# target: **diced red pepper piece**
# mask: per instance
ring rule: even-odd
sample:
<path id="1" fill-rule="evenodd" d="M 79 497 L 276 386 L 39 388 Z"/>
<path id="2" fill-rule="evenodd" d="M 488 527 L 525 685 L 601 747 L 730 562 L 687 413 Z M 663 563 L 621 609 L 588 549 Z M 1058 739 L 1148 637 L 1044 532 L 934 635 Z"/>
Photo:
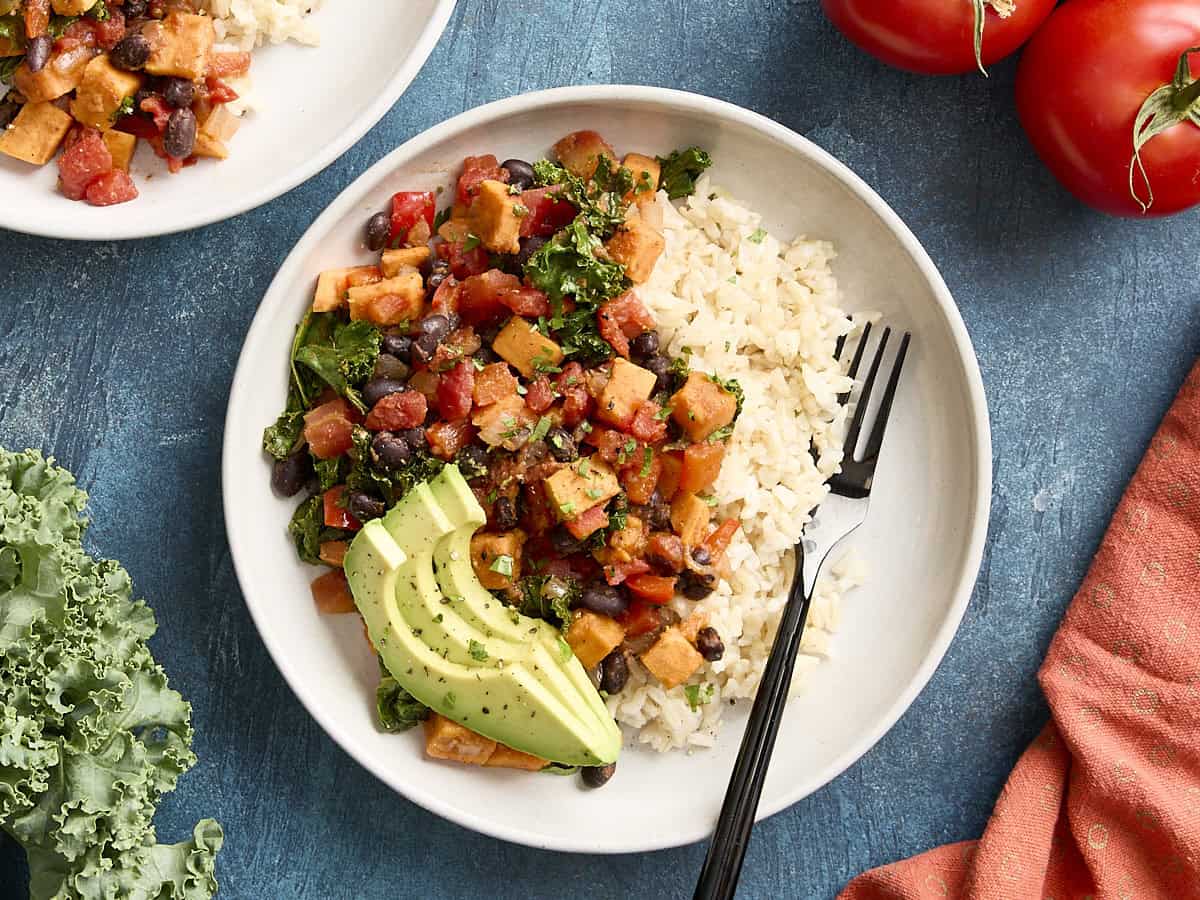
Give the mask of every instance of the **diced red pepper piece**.
<path id="1" fill-rule="evenodd" d="M 604 576 L 609 585 L 616 586 L 627 580 L 631 576 L 635 576 L 650 571 L 650 565 L 644 560 L 637 559 L 633 560 L 617 562 L 603 567 Z"/>
<path id="2" fill-rule="evenodd" d="M 704 540 L 702 544 L 709 552 L 714 564 L 723 556 L 740 524 L 737 519 L 730 518 L 725 520 L 710 534 Z"/>
<path id="3" fill-rule="evenodd" d="M 626 637 L 634 637 L 650 632 L 659 627 L 661 620 L 659 606 L 641 598 L 635 596 L 626 611 L 615 618 L 624 627 Z"/>
<path id="4" fill-rule="evenodd" d="M 343 569 L 334 569 L 312 581 L 311 587 L 312 596 L 319 612 L 323 614 L 342 614 L 355 612 L 357 609 Z"/>
<path id="5" fill-rule="evenodd" d="M 352 445 L 352 429 L 357 416 L 344 399 L 337 397 L 326 402 L 305 414 L 304 437 L 314 456 L 320 459 L 329 459 L 334 458 L 348 451 Z"/>
<path id="6" fill-rule="evenodd" d="M 456 194 L 457 202 L 465 206 L 470 204 L 478 192 L 480 184 L 486 180 L 495 180 L 507 183 L 509 179 L 509 173 L 500 167 L 497 158 L 492 154 L 478 156 L 469 156 L 464 159 L 462 173 L 458 181 Z"/>
<path id="7" fill-rule="evenodd" d="M 412 428 L 422 424 L 428 412 L 428 402 L 423 394 L 414 389 L 386 395 L 372 407 L 366 419 L 365 426 L 368 430 L 375 431 L 387 430 L 391 431 Z"/>
<path id="8" fill-rule="evenodd" d="M 469 250 L 465 249 L 465 242 L 453 241 L 443 241 L 436 245 L 436 252 L 439 258 L 446 260 L 449 264 L 452 276 L 461 280 L 486 272 L 489 268 L 490 261 L 487 253 L 481 246 L 476 246 Z"/>
<path id="9" fill-rule="evenodd" d="M 577 209 L 571 202 L 552 195 L 560 194 L 561 186 L 550 186 L 523 191 L 518 201 L 527 208 L 528 214 L 522 218 L 519 234 L 523 237 L 535 236 L 549 237 L 573 221 L 578 213 Z"/>
<path id="10" fill-rule="evenodd" d="M 465 419 L 471 412 L 475 379 L 475 370 L 473 362 L 468 359 L 464 359 L 442 375 L 437 390 L 438 411 L 444 420 L 451 421 Z"/>
<path id="11" fill-rule="evenodd" d="M 581 540 L 587 537 L 596 531 L 607 526 L 609 519 L 602 505 L 597 505 L 564 522 L 564 526 L 576 539 Z"/>
<path id="12" fill-rule="evenodd" d="M 640 466 L 644 461 L 643 446 L 636 439 L 617 430 L 600 426 L 593 426 L 592 430 L 585 436 L 584 442 L 596 447 L 599 456 L 608 463 L 623 466 L 637 462 Z"/>
<path id="13" fill-rule="evenodd" d="M 545 374 L 539 374 L 535 380 L 528 386 L 525 400 L 526 404 L 531 411 L 540 414 L 550 408 L 556 398 L 554 390 L 549 380 Z"/>
<path id="14" fill-rule="evenodd" d="M 426 435 L 432 455 L 446 461 L 453 459 L 461 449 L 469 444 L 477 431 L 468 420 L 453 422 L 437 422 L 426 429 Z"/>
<path id="15" fill-rule="evenodd" d="M 394 194 L 391 201 L 391 217 L 389 243 L 394 244 L 408 233 L 409 229 L 421 219 L 425 220 L 431 232 L 436 214 L 436 195 L 430 191 L 407 191 Z"/>
<path id="16" fill-rule="evenodd" d="M 344 485 L 338 485 L 323 493 L 323 504 L 324 524 L 328 527 L 349 530 L 357 530 L 361 529 L 361 523 L 343 506 Z"/>
<path id="17" fill-rule="evenodd" d="M 674 597 L 676 581 L 675 577 L 660 576 L 648 574 L 635 574 L 626 578 L 625 583 L 629 590 L 635 595 L 652 603 L 660 605 L 666 604 Z"/>

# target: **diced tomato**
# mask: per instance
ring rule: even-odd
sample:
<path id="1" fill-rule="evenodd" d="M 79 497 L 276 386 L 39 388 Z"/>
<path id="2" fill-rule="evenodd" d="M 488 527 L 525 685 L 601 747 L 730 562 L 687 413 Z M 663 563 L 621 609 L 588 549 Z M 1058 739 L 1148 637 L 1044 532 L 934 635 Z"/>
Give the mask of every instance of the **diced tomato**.
<path id="1" fill-rule="evenodd" d="M 628 429 L 631 434 L 639 440 L 646 443 L 655 444 L 665 440 L 667 435 L 667 425 L 665 417 L 661 415 L 661 407 L 652 400 L 647 400 L 640 405 Z"/>
<path id="2" fill-rule="evenodd" d="M 465 250 L 465 242 L 455 241 L 443 241 L 436 245 L 436 252 L 439 258 L 446 260 L 449 264 L 452 276 L 460 280 L 484 273 L 488 270 L 490 262 L 487 252 L 479 245 L 469 250 Z"/>
<path id="3" fill-rule="evenodd" d="M 96 178 L 113 170 L 113 162 L 111 154 L 101 138 L 100 132 L 92 128 L 82 127 L 76 129 L 66 149 L 58 159 L 60 191 L 70 200 L 80 200 L 84 198 L 89 184 Z"/>
<path id="4" fill-rule="evenodd" d="M 503 362 L 498 362 L 487 365 L 475 375 L 473 398 L 476 406 L 486 406 L 517 392 L 518 382 L 507 364 Z"/>
<path id="5" fill-rule="evenodd" d="M 608 516 L 604 509 L 603 505 L 597 505 L 568 520 L 563 523 L 565 527 L 576 539 L 581 540 L 587 537 L 596 531 L 607 526 L 609 521 Z"/>
<path id="6" fill-rule="evenodd" d="M 207 75 L 219 78 L 241 75 L 249 71 L 251 63 L 251 55 L 247 52 L 214 52 L 210 57 Z"/>
<path id="7" fill-rule="evenodd" d="M 442 460 L 449 461 L 464 447 L 468 445 L 474 437 L 475 429 L 467 419 L 456 422 L 437 422 L 426 429 L 426 434 L 432 455 Z"/>
<path id="8" fill-rule="evenodd" d="M 462 173 L 458 181 L 456 194 L 457 202 L 468 206 L 478 192 L 480 184 L 486 180 L 495 180 L 507 183 L 509 179 L 508 171 L 501 168 L 495 155 L 488 154 L 481 156 L 469 156 L 464 159 Z"/>
<path id="9" fill-rule="evenodd" d="M 595 446 L 601 459 L 611 464 L 624 465 L 635 461 L 640 464 L 642 460 L 640 445 L 637 440 L 619 431 L 601 426 L 593 426 L 592 431 L 584 437 L 585 442 Z"/>
<path id="10" fill-rule="evenodd" d="M 521 221 L 520 232 L 521 237 L 537 236 L 549 237 L 573 221 L 578 212 L 577 208 L 567 200 L 552 195 L 561 192 L 560 185 L 522 191 L 518 201 L 530 211 Z"/>
<path id="11" fill-rule="evenodd" d="M 345 453 L 352 445 L 352 430 L 356 415 L 344 399 L 337 397 L 324 403 L 305 414 L 304 437 L 315 457 L 322 459 L 330 459 Z"/>
<path id="12" fill-rule="evenodd" d="M 455 276 L 451 275 L 445 278 L 435 291 L 430 304 L 433 311 L 446 315 L 452 313 L 457 314 L 459 309 L 462 285 Z"/>
<path id="13" fill-rule="evenodd" d="M 113 49 L 124 36 L 126 31 L 126 25 L 124 16 L 121 10 L 110 6 L 108 10 L 108 17 L 101 21 L 95 20 L 87 20 L 92 27 L 97 45 L 107 51 Z"/>
<path id="14" fill-rule="evenodd" d="M 655 630 L 662 623 L 659 606 L 639 597 L 634 597 L 626 611 L 616 617 L 617 621 L 624 627 L 626 637 L 635 637 Z"/>
<path id="15" fill-rule="evenodd" d="M 140 103 L 141 111 L 151 116 L 158 134 L 162 134 L 165 130 L 167 123 L 173 110 L 159 94 L 151 94 L 143 99 Z"/>
<path id="16" fill-rule="evenodd" d="M 657 454 L 661 467 L 657 488 L 661 497 L 666 500 L 672 499 L 678 491 L 682 475 L 683 463 L 682 453 L 675 451 L 661 451 Z"/>
<path id="17" fill-rule="evenodd" d="M 470 276 L 463 283 L 463 289 L 459 304 L 459 313 L 467 324 L 484 323 L 508 314 L 509 309 L 500 299 L 507 293 L 520 288 L 520 280 L 515 276 L 507 274 L 497 269 L 492 269 Z"/>
<path id="18" fill-rule="evenodd" d="M 391 431 L 412 428 L 422 424 L 428 411 L 428 403 L 424 394 L 414 389 L 387 395 L 375 403 L 368 414 L 365 423 L 367 429 L 373 431 L 387 430 Z"/>
<path id="19" fill-rule="evenodd" d="M 132 134 L 140 138 L 148 140 L 159 137 L 160 133 L 152 119 L 140 114 L 131 114 L 121 118 L 115 126 L 116 130 Z"/>
<path id="20" fill-rule="evenodd" d="M 499 297 L 500 302 L 515 314 L 531 318 L 549 315 L 550 311 L 550 304 L 548 296 L 543 292 L 534 288 L 525 286 L 504 292 Z"/>
<path id="21" fill-rule="evenodd" d="M 647 559 L 654 561 L 655 565 L 676 573 L 681 572 L 684 566 L 683 545 L 681 539 L 673 533 L 667 532 L 655 532 L 650 535 L 647 544 Z"/>
<path id="22" fill-rule="evenodd" d="M 603 567 L 604 576 L 608 584 L 612 586 L 619 585 L 631 576 L 642 574 L 650 571 L 650 566 L 646 561 L 639 559 L 617 562 Z"/>
<path id="23" fill-rule="evenodd" d="M 94 206 L 109 206 L 129 201 L 138 198 L 138 190 L 128 173 L 122 170 L 113 170 L 99 176 L 90 183 L 86 189 L 85 198 L 88 203 Z"/>
<path id="24" fill-rule="evenodd" d="M 555 392 L 549 380 L 545 374 L 539 374 L 535 380 L 528 385 L 525 401 L 530 410 L 539 414 L 550 408 L 556 398 Z"/>
<path id="25" fill-rule="evenodd" d="M 24 28 L 26 40 L 41 36 L 47 33 L 50 20 L 51 8 L 50 0 L 25 0 L 23 10 Z"/>
<path id="26" fill-rule="evenodd" d="M 629 357 L 629 339 L 654 328 L 655 320 L 648 310 L 635 293 L 631 290 L 604 304 L 597 310 L 597 320 L 599 333 L 613 348 L 620 356 Z"/>
<path id="27" fill-rule="evenodd" d="M 702 544 L 709 552 L 714 563 L 721 558 L 739 527 L 740 523 L 734 517 L 725 520 L 710 534 L 704 540 Z"/>
<path id="28" fill-rule="evenodd" d="M 409 229 L 419 220 L 424 219 L 428 227 L 432 230 L 436 214 L 436 197 L 433 191 L 407 191 L 394 194 L 391 201 L 391 228 L 388 243 L 394 244 L 408 233 Z"/>
<path id="29" fill-rule="evenodd" d="M 214 106 L 231 102 L 239 98 L 239 94 L 231 87 L 219 78 L 209 74 L 205 79 L 208 101 Z"/>
<path id="30" fill-rule="evenodd" d="M 557 392 L 563 397 L 563 424 L 568 427 L 574 427 L 586 419 L 591 411 L 594 402 L 586 390 L 582 366 L 576 362 L 569 362 L 563 368 L 556 381 Z"/>
<path id="31" fill-rule="evenodd" d="M 450 421 L 465 419 L 471 412 L 475 379 L 475 370 L 473 362 L 468 359 L 464 359 L 442 375 L 437 391 L 438 410 L 443 419 Z"/>
<path id="32" fill-rule="evenodd" d="M 660 605 L 666 604 L 674 597 L 675 591 L 676 578 L 646 574 L 635 574 L 627 577 L 625 581 L 626 585 L 633 594 L 652 603 Z"/>
<path id="33" fill-rule="evenodd" d="M 357 609 L 343 569 L 334 569 L 312 581 L 311 587 L 312 596 L 319 612 L 323 614 L 336 614 L 353 613 Z"/>
<path id="34" fill-rule="evenodd" d="M 649 503 L 654 492 L 662 466 L 658 454 L 651 450 L 652 455 L 648 466 L 641 460 L 634 460 L 632 464 L 622 470 L 620 478 L 630 502 L 639 505 Z"/>
<path id="35" fill-rule="evenodd" d="M 725 451 L 724 443 L 717 441 L 706 441 L 698 443 L 694 443 L 685 448 L 683 456 L 683 465 L 678 488 L 684 492 L 696 493 L 704 491 L 711 487 L 719 475 Z"/>
<path id="36" fill-rule="evenodd" d="M 343 506 L 344 485 L 338 485 L 323 493 L 323 506 L 324 524 L 328 527 L 349 530 L 357 530 L 361 529 L 361 523 Z"/>

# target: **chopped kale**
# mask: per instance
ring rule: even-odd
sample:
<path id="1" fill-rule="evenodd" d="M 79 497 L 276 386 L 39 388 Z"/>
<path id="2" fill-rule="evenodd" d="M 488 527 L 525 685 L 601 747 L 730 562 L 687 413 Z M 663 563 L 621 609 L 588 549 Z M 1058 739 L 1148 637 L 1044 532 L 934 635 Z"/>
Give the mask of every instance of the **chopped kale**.
<path id="1" fill-rule="evenodd" d="M 321 491 L 326 491 L 338 484 L 341 480 L 341 460 L 345 457 L 338 457 L 331 459 L 318 459 L 314 458 L 313 463 L 318 479 Z"/>
<path id="2" fill-rule="evenodd" d="M 582 591 L 581 585 L 574 579 L 545 575 L 530 575 L 521 579 L 519 583 L 521 598 L 519 605 L 520 612 L 528 616 L 548 621 L 560 628 L 566 627 L 570 620 L 570 610 L 573 603 L 577 601 Z"/>
<path id="3" fill-rule="evenodd" d="M 331 528 L 324 525 L 323 498 L 319 495 L 315 495 L 303 502 L 295 511 L 289 524 L 288 530 L 295 543 L 298 554 L 302 561 L 312 564 L 320 563 L 320 545 L 325 542 L 348 539 L 350 533 L 341 529 Z"/>
<path id="4" fill-rule="evenodd" d="M 386 472 L 375 465 L 370 453 L 371 433 L 360 426 L 354 426 L 350 454 L 352 462 L 345 479 L 346 487 L 351 490 L 360 490 L 382 498 L 387 505 L 391 506 L 418 484 L 429 480 L 440 472 L 445 463 L 424 452 L 414 453 L 407 464 L 394 472 Z"/>
<path id="5" fill-rule="evenodd" d="M 692 147 L 684 150 L 674 151 L 667 158 L 657 157 L 661 167 L 660 187 L 666 190 L 670 199 L 677 199 L 690 195 L 694 192 L 696 179 L 713 163 L 709 154 L 700 148 Z"/>
<path id="6" fill-rule="evenodd" d="M 397 732 L 407 730 L 427 718 L 429 710 L 402 687 L 387 670 L 381 659 L 380 663 L 381 677 L 376 694 L 376 703 L 380 724 L 387 732 Z"/>
<path id="7" fill-rule="evenodd" d="M 298 445 L 304 426 L 304 411 L 298 393 L 293 386 L 289 391 L 289 398 L 286 410 L 277 419 L 275 423 L 265 429 L 263 435 L 263 449 L 277 460 L 285 459 Z"/>

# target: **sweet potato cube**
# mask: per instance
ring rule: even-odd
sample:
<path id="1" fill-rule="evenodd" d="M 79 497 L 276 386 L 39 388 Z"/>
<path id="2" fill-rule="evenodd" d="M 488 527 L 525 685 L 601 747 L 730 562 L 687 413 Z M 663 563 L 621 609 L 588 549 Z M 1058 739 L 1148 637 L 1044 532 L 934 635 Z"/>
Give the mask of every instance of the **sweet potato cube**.
<path id="1" fill-rule="evenodd" d="M 425 751 L 428 757 L 455 761 L 475 765 L 484 765 L 493 754 L 497 747 L 497 742 L 487 738 L 437 713 L 431 713 L 424 722 L 425 742 Z"/>
<path id="2" fill-rule="evenodd" d="M 623 265 L 630 280 L 636 284 L 643 283 L 648 280 L 659 257 L 665 248 L 665 240 L 661 232 L 639 218 L 622 225 L 605 244 L 609 257 L 614 261 Z"/>
<path id="3" fill-rule="evenodd" d="M 647 201 L 652 201 L 656 195 L 661 174 L 661 167 L 656 158 L 630 152 L 622 161 L 622 165 L 633 173 L 634 187 L 630 197 L 638 202 Z"/>
<path id="4" fill-rule="evenodd" d="M 346 292 L 351 320 L 365 319 L 378 326 L 388 326 L 415 321 L 421 317 L 425 296 L 424 284 L 420 273 L 414 270 L 407 270 L 394 277 L 368 284 L 349 287 Z"/>
<path id="5" fill-rule="evenodd" d="M 684 451 L 682 471 L 678 489 L 685 492 L 698 493 L 705 491 L 712 486 L 719 474 L 725 452 L 725 444 L 717 441 L 711 442 L 705 441 L 689 445 Z"/>
<path id="6" fill-rule="evenodd" d="M 561 520 L 568 520 L 593 507 L 604 503 L 620 492 L 620 484 L 616 474 L 610 466 L 594 456 L 577 461 L 545 479 L 544 484 L 552 505 Z"/>
<path id="7" fill-rule="evenodd" d="M 710 621 L 708 613 L 700 610 L 694 610 L 678 627 L 685 638 L 694 645 L 698 637 L 699 631 L 708 626 Z"/>
<path id="8" fill-rule="evenodd" d="M 63 16 L 81 16 L 97 4 L 97 0 L 51 0 L 51 5 L 56 15 Z"/>
<path id="9" fill-rule="evenodd" d="M 230 140 L 239 130 L 242 120 L 230 110 L 226 104 L 219 104 L 212 107 L 200 123 L 199 134 L 223 142 Z"/>
<path id="10" fill-rule="evenodd" d="M 655 455 L 660 464 L 660 471 L 656 488 L 661 496 L 666 500 L 670 501 L 678 491 L 682 475 L 683 461 L 682 453 L 676 451 L 661 451 Z"/>
<path id="11" fill-rule="evenodd" d="M 581 130 L 569 134 L 558 141 L 554 147 L 555 154 L 563 167 L 576 176 L 586 180 L 592 177 L 595 173 L 600 155 L 604 155 L 610 160 L 614 161 L 618 158 L 612 147 L 595 130 Z"/>
<path id="12" fill-rule="evenodd" d="M 127 172 L 133 155 L 136 149 L 137 139 L 135 135 L 110 129 L 102 132 L 102 139 L 112 156 L 114 169 L 119 169 Z"/>
<path id="13" fill-rule="evenodd" d="M 134 96 L 142 81 L 137 74 L 119 69 L 112 65 L 107 54 L 101 54 L 90 61 L 85 68 L 71 105 L 71 113 L 77 121 L 103 131 L 113 127 L 117 113 L 125 99 Z"/>
<path id="14" fill-rule="evenodd" d="M 517 769 L 527 771 L 538 771 L 544 768 L 549 764 L 549 760 L 513 749 L 503 744 L 498 743 L 490 757 L 483 764 L 488 767 L 497 767 Z"/>
<path id="15" fill-rule="evenodd" d="M 329 312 L 337 309 L 346 302 L 346 294 L 353 280 L 355 286 L 382 281 L 382 276 L 378 267 L 372 265 L 326 270 L 320 273 L 314 295 L 313 312 Z"/>
<path id="16" fill-rule="evenodd" d="M 431 254 L 430 248 L 426 245 L 419 246 L 384 250 L 381 257 L 380 268 L 385 278 L 392 278 L 406 268 L 419 269 L 429 261 Z"/>
<path id="17" fill-rule="evenodd" d="M 13 73 L 13 85 L 26 98 L 27 104 L 53 100 L 65 95 L 76 88 L 82 79 L 84 71 L 95 52 L 86 46 L 79 46 L 65 52 L 54 54 L 46 65 L 37 73 L 32 73 L 23 61 Z"/>
<path id="18" fill-rule="evenodd" d="M 473 394 L 474 403 L 476 407 L 488 406 L 504 398 L 517 395 L 518 382 L 506 362 L 498 362 L 487 365 L 475 375 Z"/>
<path id="19" fill-rule="evenodd" d="M 614 361 L 610 378 L 597 399 L 597 416 L 604 421 L 622 428 L 628 425 L 639 407 L 652 395 L 657 379 L 654 373 L 618 356 Z"/>
<path id="20" fill-rule="evenodd" d="M 609 539 L 609 548 L 608 563 L 627 562 L 642 555 L 645 549 L 646 541 L 646 532 L 642 520 L 636 516 L 631 514 L 626 517 L 626 524 L 622 529 L 613 533 Z"/>
<path id="21" fill-rule="evenodd" d="M 572 622 L 566 633 L 565 639 L 576 656 L 587 670 L 594 667 L 624 640 L 625 632 L 623 626 L 607 616 L 584 609 Z"/>
<path id="22" fill-rule="evenodd" d="M 691 372 L 681 389 L 671 397 L 672 417 L 692 442 L 704 441 L 714 432 L 733 421 L 737 410 L 737 399 L 703 372 Z"/>
<path id="23" fill-rule="evenodd" d="M 511 587 L 521 576 L 522 549 L 525 537 L 523 531 L 515 530 L 502 533 L 478 533 L 472 536 L 470 543 L 471 560 L 477 578 L 488 590 L 498 590 Z"/>
<path id="24" fill-rule="evenodd" d="M 37 102 L 24 105 L 9 128 L 0 132 L 0 153 L 39 166 L 50 161 L 73 123 L 72 116 L 47 102 Z"/>
<path id="25" fill-rule="evenodd" d="M 151 55 L 145 65 L 146 72 L 154 75 L 178 77 L 193 81 L 199 80 L 206 74 L 215 40 L 213 21 L 210 17 L 175 12 L 170 14 L 160 23 L 152 23 L 143 30 L 152 47 Z"/>
<path id="26" fill-rule="evenodd" d="M 225 159 L 229 157 L 230 153 L 228 146 L 222 141 L 206 134 L 201 130 L 197 134 L 193 149 L 193 155 L 206 158 Z"/>
<path id="27" fill-rule="evenodd" d="M 678 627 L 667 628 L 656 642 L 641 656 L 641 661 L 667 690 L 684 683 L 703 664 L 703 658 L 687 639 Z"/>
<path id="28" fill-rule="evenodd" d="M 521 249 L 519 244 L 521 217 L 529 212 L 519 204 L 519 195 L 510 194 L 508 184 L 490 179 L 482 182 L 469 210 L 468 219 L 472 233 L 476 235 L 484 248 L 497 253 L 517 253 Z"/>
<path id="29" fill-rule="evenodd" d="M 524 377 L 531 379 L 536 376 L 537 366 L 556 367 L 562 362 L 564 355 L 560 346 L 548 337 L 537 331 L 529 321 L 520 317 L 512 317 L 493 341 L 493 349 L 498 355 L 516 368 Z"/>
<path id="30" fill-rule="evenodd" d="M 710 518 L 710 507 L 693 493 L 678 493 L 671 503 L 671 519 L 672 527 L 686 546 L 691 547 L 699 545 L 705 537 Z"/>
<path id="31" fill-rule="evenodd" d="M 490 446 L 500 446 L 510 450 L 518 450 L 527 440 L 536 419 L 519 394 L 513 393 L 483 408 L 473 411 L 472 422 L 479 430 L 479 438 Z"/>
<path id="32" fill-rule="evenodd" d="M 320 542 L 319 549 L 319 556 L 320 560 L 328 565 L 340 568 L 343 566 L 345 556 L 349 547 L 349 542 L 341 540 Z"/>

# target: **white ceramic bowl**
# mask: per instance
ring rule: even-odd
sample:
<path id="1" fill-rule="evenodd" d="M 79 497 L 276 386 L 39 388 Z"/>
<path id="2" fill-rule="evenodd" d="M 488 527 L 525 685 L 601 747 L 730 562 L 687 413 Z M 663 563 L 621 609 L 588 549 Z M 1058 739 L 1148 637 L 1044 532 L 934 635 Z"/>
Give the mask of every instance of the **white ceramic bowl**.
<path id="1" fill-rule="evenodd" d="M 321 32 L 321 46 L 307 47 L 291 43 L 265 46 L 254 52 L 252 71 L 257 109 L 249 114 L 231 143 L 231 156 L 223 161 L 204 160 L 174 177 L 143 142 L 131 168 L 140 196 L 131 202 L 101 209 L 65 199 L 56 189 L 58 168 L 54 162 L 40 168 L 0 155 L 0 228 L 64 239 L 107 240 L 139 238 L 178 232 L 229 218 L 272 200 L 321 171 L 359 140 L 395 103 L 425 63 L 454 10 L 455 0 L 406 0 L 392 3 L 375 0 L 332 0 L 310 16 Z"/>
<path id="2" fill-rule="evenodd" d="M 989 511 L 991 461 L 988 417 L 977 363 L 959 313 L 932 262 L 896 214 L 853 173 L 809 141 L 756 114 L 704 97 L 656 88 L 613 86 L 552 90 L 493 103 L 456 117 L 403 145 L 359 178 L 313 224 L 277 274 L 250 329 L 235 376 L 226 423 L 223 472 L 227 529 L 236 569 L 254 620 L 284 677 L 327 732 L 384 783 L 425 808 L 478 831 L 533 846 L 583 852 L 630 852 L 683 844 L 703 838 L 716 818 L 749 704 L 730 711 L 718 746 L 710 751 L 659 755 L 626 744 L 615 778 L 600 791 L 585 791 L 576 780 L 445 764 L 424 760 L 419 735 L 383 735 L 374 723 L 373 698 L 378 673 L 356 617 L 321 617 L 313 608 L 307 583 L 318 571 L 298 563 L 284 528 L 297 501 L 276 498 L 269 485 L 270 466 L 260 447 L 261 429 L 272 422 L 285 400 L 288 347 L 319 270 L 369 261 L 361 242 L 364 221 L 396 190 L 449 186 L 465 154 L 538 158 L 562 135 L 578 128 L 596 128 L 622 151 L 659 152 L 698 143 L 712 152 L 712 178 L 764 213 L 768 227 L 783 237 L 802 233 L 834 240 L 840 254 L 835 266 L 848 308 L 881 310 L 886 320 L 914 332 L 914 342 L 888 433 L 868 522 L 855 541 L 872 566 L 868 584 L 849 596 L 831 660 L 814 670 L 807 692 L 789 706 L 763 796 L 759 816 L 775 813 L 827 783 L 865 753 L 904 712 L 936 668 L 962 617 L 979 567 Z"/>

